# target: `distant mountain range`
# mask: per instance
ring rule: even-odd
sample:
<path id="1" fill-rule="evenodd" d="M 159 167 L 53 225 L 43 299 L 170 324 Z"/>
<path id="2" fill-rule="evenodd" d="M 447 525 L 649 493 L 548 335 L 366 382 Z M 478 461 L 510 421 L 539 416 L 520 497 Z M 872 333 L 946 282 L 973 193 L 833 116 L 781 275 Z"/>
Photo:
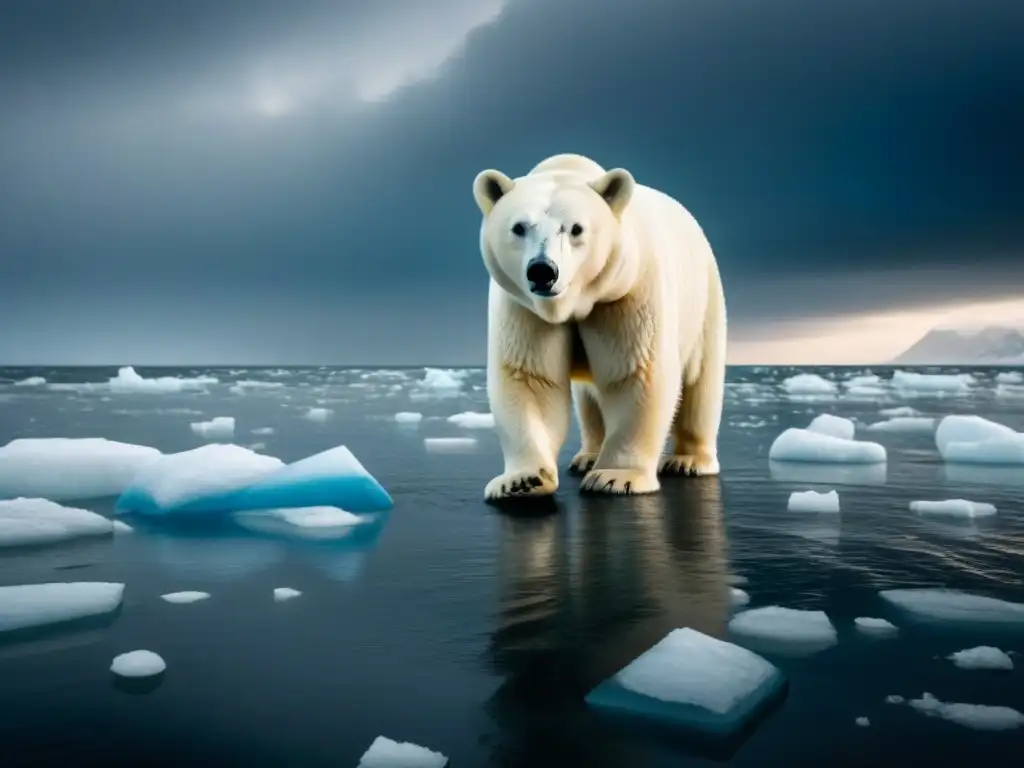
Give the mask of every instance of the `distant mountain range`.
<path id="1" fill-rule="evenodd" d="M 914 365 L 1024 365 L 1024 332 L 1017 328 L 993 326 L 973 331 L 950 329 L 934 329 L 893 360 L 893 364 Z"/>

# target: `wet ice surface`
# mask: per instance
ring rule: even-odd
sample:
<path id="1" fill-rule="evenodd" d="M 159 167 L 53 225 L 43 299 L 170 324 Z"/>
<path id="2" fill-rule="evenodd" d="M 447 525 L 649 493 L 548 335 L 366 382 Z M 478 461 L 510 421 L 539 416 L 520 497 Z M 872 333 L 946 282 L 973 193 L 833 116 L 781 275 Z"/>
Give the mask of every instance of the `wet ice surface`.
<path id="1" fill-rule="evenodd" d="M 944 589 L 1024 604 L 1024 476 L 1020 468 L 942 462 L 931 429 L 866 429 L 889 419 L 976 415 L 1019 432 L 1024 430 L 1024 397 L 1007 397 L 993 371 L 971 371 L 975 384 L 902 378 L 894 388 L 891 369 L 808 370 L 835 385 L 783 386 L 796 369 L 731 369 L 722 428 L 722 479 L 666 481 L 662 495 L 612 500 L 578 497 L 575 480 L 563 474 L 557 515 L 527 518 L 499 515 L 481 502 L 483 487 L 502 468 L 496 432 L 484 426 L 488 412 L 483 372 L 280 369 L 158 371 L 139 367 L 143 379 L 184 378 L 188 385 L 111 384 L 118 370 L 0 369 L 0 446 L 15 437 L 98 437 L 175 453 L 209 444 L 190 424 L 235 418 L 233 442 L 291 462 L 344 443 L 394 498 L 395 509 L 357 524 L 328 526 L 321 538 L 323 526 L 230 524 L 208 531 L 125 517 L 135 532 L 38 547 L 0 549 L 0 586 L 79 582 L 125 583 L 123 605 L 113 614 L 10 633 L 0 639 L 0 702 L 5 764 L 325 766 L 355 765 L 378 735 L 426 746 L 461 766 L 710 766 L 702 746 L 594 716 L 582 704 L 585 694 L 680 626 L 726 640 L 731 617 L 767 606 L 826 612 L 838 642 L 806 655 L 759 651 L 790 680 L 790 694 L 735 751 L 727 765 L 830 764 L 888 765 L 894 744 L 912 743 L 921 763 L 1009 765 L 1024 730 L 978 730 L 949 719 L 958 709 L 885 704 L 889 695 L 1024 711 L 1024 634 L 1015 620 L 972 622 L 970 605 L 940 601 L 906 611 L 878 596 L 884 590 Z M 824 413 L 855 422 L 856 439 L 884 446 L 885 464 L 768 463 L 768 448 L 786 428 L 804 429 Z M 153 649 L 169 666 L 158 689 L 130 696 L 110 683 L 110 660 L 133 649 Z M 975 518 L 911 512 L 911 502 L 960 499 L 995 506 L 999 514 Z M 1017 662 L 1011 670 L 964 670 L 950 655 L 983 647 L 997 648 Z M 841 496 L 840 512 L 787 511 L 791 493 L 813 491 Z M 110 516 L 114 499 L 66 499 L 60 503 Z M 175 606 L 161 596 L 202 592 L 213 597 Z M 891 622 L 883 637 L 867 632 L 857 618 Z M 298 598 L 275 603 L 275 588 L 301 591 Z M 561 455 L 563 469 L 577 448 L 575 432 Z"/>

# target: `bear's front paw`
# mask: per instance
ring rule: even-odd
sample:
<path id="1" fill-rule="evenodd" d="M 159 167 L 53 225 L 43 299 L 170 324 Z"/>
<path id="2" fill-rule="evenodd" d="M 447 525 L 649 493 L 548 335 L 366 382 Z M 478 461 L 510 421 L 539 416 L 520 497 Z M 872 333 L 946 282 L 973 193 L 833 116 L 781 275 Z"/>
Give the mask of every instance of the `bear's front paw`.
<path id="1" fill-rule="evenodd" d="M 503 499 L 542 496 L 551 496 L 557 489 L 557 476 L 554 471 L 539 467 L 533 470 L 503 473 L 490 481 L 485 488 L 485 501 L 499 501 Z"/>
<path id="2" fill-rule="evenodd" d="M 569 467 L 569 472 L 572 474 L 584 475 L 592 468 L 597 459 L 598 454 L 584 451 L 579 451 L 573 458 Z"/>
<path id="3" fill-rule="evenodd" d="M 697 453 L 693 454 L 680 454 L 663 456 L 659 463 L 659 474 L 689 476 L 709 476 L 718 475 L 720 471 L 720 466 L 716 455 L 705 453 Z"/>
<path id="4" fill-rule="evenodd" d="M 660 487 L 656 477 L 650 473 L 635 469 L 594 469 L 587 473 L 580 485 L 581 492 L 599 494 L 626 495 L 650 493 L 658 491 Z"/>

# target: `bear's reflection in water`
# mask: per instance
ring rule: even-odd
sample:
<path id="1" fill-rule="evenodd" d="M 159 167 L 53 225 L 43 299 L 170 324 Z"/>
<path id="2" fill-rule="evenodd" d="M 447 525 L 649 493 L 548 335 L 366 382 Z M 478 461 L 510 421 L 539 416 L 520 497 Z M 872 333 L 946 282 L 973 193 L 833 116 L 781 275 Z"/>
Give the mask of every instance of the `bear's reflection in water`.
<path id="1" fill-rule="evenodd" d="M 612 498 L 582 496 L 561 514 L 540 519 L 503 517 L 499 561 L 499 605 L 490 646 L 491 662 L 505 681 L 488 703 L 488 710 L 497 725 L 493 764 L 504 766 L 614 766 L 638 764 L 651 757 L 636 740 L 619 738 L 605 729 L 585 707 L 584 697 L 594 686 L 648 649 L 673 629 L 686 626 L 722 638 L 731 612 L 720 479 L 708 477 L 666 483 L 660 494 Z"/>

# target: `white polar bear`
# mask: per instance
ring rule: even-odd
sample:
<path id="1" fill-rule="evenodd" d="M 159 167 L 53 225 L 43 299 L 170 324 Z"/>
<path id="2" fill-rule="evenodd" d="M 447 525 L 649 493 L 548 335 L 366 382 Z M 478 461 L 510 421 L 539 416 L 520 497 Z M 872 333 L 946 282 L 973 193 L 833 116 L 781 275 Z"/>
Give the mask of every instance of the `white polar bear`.
<path id="1" fill-rule="evenodd" d="M 607 170 L 585 157 L 567 154 L 552 156 L 515 181 L 497 170 L 483 170 L 474 181 L 474 197 L 483 214 L 480 242 L 483 260 L 490 274 L 488 321 L 488 394 L 504 456 L 504 471 L 485 486 L 486 500 L 553 494 L 558 486 L 557 457 L 567 435 L 574 397 L 583 443 L 569 470 L 584 473 L 582 491 L 614 494 L 647 493 L 659 490 L 658 473 L 709 475 L 718 474 L 717 441 L 724 395 L 727 311 L 717 263 L 704 233 L 685 207 L 663 193 L 636 183 L 628 170 Z M 660 455 L 670 433 L 675 440 L 671 455 Z"/>

